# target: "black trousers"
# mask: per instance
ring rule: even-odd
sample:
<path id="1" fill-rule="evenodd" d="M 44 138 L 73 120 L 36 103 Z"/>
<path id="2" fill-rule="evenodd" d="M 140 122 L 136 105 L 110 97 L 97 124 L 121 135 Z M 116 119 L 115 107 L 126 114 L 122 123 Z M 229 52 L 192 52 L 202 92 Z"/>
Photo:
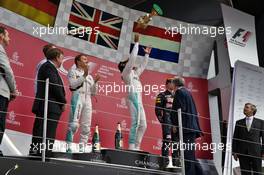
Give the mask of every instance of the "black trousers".
<path id="1" fill-rule="evenodd" d="M 188 175 L 195 175 L 196 173 L 195 168 L 196 170 L 196 165 L 197 161 L 195 155 L 195 147 L 191 146 L 195 144 L 196 134 L 194 133 L 185 133 L 187 134 L 183 134 L 183 144 L 186 146 L 183 146 L 184 152 L 185 174 Z"/>
<path id="2" fill-rule="evenodd" d="M 261 175 L 262 173 L 262 159 L 260 158 L 256 158 L 252 156 L 253 157 L 244 155 L 239 155 L 239 164 L 240 162 L 241 175 L 251 175 L 253 170 L 253 174 L 256 175 Z M 257 157 L 261 157 L 261 155 L 260 155 Z"/>
<path id="3" fill-rule="evenodd" d="M 42 144 L 43 138 L 43 116 L 36 116 L 33 128 L 32 138 L 32 142 L 30 146 L 30 154 L 40 156 L 42 152 L 43 149 L 46 148 L 46 154 L 47 156 L 51 156 L 52 151 L 55 140 L 57 127 L 58 123 L 59 120 L 61 115 L 52 113 L 49 113 L 48 116 L 47 126 L 47 130 L 46 137 L 47 137 L 46 141 L 46 145 L 44 145 Z"/>
<path id="4" fill-rule="evenodd" d="M 168 159 L 169 154 L 169 150 L 172 146 L 173 148 L 172 156 L 175 160 L 175 158 L 179 158 L 179 150 L 175 149 L 177 148 L 177 145 L 176 145 L 179 141 L 178 136 L 175 129 L 175 132 L 173 129 L 170 115 L 165 115 L 163 120 L 164 120 L 162 124 L 162 134 L 163 138 L 162 149 L 162 154 L 164 161 L 165 164 L 168 164 L 169 162 L 169 157 Z"/>
<path id="5" fill-rule="evenodd" d="M 0 143 L 1 145 L 5 129 L 6 121 L 6 116 L 9 102 L 8 98 L 4 97 L 0 95 Z"/>

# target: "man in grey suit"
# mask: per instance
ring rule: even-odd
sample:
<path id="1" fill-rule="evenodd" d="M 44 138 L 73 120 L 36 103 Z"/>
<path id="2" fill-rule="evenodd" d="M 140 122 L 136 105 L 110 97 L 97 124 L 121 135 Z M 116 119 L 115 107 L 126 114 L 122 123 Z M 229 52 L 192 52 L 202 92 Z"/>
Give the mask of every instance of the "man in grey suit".
<path id="1" fill-rule="evenodd" d="M 15 99 L 17 94 L 16 87 L 16 83 L 14 77 L 13 72 L 11 68 L 10 63 L 4 48 L 9 45 L 10 40 L 8 31 L 4 27 L 0 26 L 0 144 L 1 144 L 5 129 L 5 121 L 9 102 Z M 0 151 L 0 156 L 3 156 L 1 149 Z"/>

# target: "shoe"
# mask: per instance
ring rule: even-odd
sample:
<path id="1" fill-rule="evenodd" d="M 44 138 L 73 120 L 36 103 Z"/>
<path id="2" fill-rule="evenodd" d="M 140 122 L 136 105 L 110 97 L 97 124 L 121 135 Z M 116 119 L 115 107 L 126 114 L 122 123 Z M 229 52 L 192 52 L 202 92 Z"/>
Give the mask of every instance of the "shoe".
<path id="1" fill-rule="evenodd" d="M 170 162 L 169 157 L 163 157 L 163 167 L 167 167 L 168 166 Z"/>
<path id="2" fill-rule="evenodd" d="M 140 146 L 136 146 L 135 144 L 135 149 L 133 150 L 138 151 L 144 151 L 140 149 Z"/>
<path id="3" fill-rule="evenodd" d="M 72 153 L 72 143 L 70 142 L 68 143 L 66 143 L 66 153 Z"/>
<path id="4" fill-rule="evenodd" d="M 85 153 L 85 151 L 86 145 L 83 143 L 79 143 L 79 152 L 81 153 Z"/>
<path id="5" fill-rule="evenodd" d="M 72 153 L 72 149 L 70 148 L 69 147 L 66 151 L 66 153 L 72 154 L 70 153 Z"/>
<path id="6" fill-rule="evenodd" d="M 134 151 L 136 150 L 135 145 L 136 144 L 129 144 L 129 148 L 127 149 Z"/>
<path id="7" fill-rule="evenodd" d="M 31 158 L 35 160 L 36 159 L 40 159 L 42 156 L 42 154 L 36 151 L 34 152 L 35 151 L 31 151 L 30 150 L 29 155 L 30 160 Z"/>
<path id="8" fill-rule="evenodd" d="M 179 158 L 173 158 L 172 163 L 173 166 L 180 167 L 181 166 L 181 162 Z"/>
<path id="9" fill-rule="evenodd" d="M 3 157 L 4 156 L 1 150 L 0 151 L 0 157 Z"/>
<path id="10" fill-rule="evenodd" d="M 29 151 L 29 155 L 32 156 L 42 156 L 40 155 L 42 154 L 37 151 L 36 151 L 30 149 Z"/>
<path id="11" fill-rule="evenodd" d="M 162 156 L 164 157 L 160 157 L 159 162 L 160 170 L 166 170 L 166 169 L 169 164 L 169 158 Z"/>

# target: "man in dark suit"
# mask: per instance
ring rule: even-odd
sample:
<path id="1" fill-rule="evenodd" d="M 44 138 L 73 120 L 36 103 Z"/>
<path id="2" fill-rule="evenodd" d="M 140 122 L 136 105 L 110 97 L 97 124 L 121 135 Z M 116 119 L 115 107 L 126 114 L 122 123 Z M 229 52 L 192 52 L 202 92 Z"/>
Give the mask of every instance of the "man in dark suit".
<path id="1" fill-rule="evenodd" d="M 182 117 L 183 137 L 183 144 L 187 145 L 184 151 L 185 174 L 188 175 L 193 175 L 198 174 L 195 167 L 199 167 L 197 161 L 195 157 L 195 148 L 193 147 L 195 142 L 195 139 L 201 136 L 202 133 L 200 127 L 198 119 L 197 111 L 195 103 L 193 98 L 191 94 L 184 86 L 185 83 L 183 78 L 179 77 L 175 77 L 174 82 L 176 87 L 176 91 L 174 97 L 171 115 L 172 119 L 172 123 L 177 127 L 177 132 L 178 130 L 178 118 L 177 109 L 181 109 L 182 113 Z M 199 175 L 201 174 L 200 172 Z"/>
<path id="2" fill-rule="evenodd" d="M 50 156 L 53 146 L 58 122 L 62 113 L 65 109 L 66 100 L 65 97 L 65 92 L 62 80 L 57 70 L 61 66 L 63 58 L 63 52 L 56 48 L 49 50 L 47 54 L 47 62 L 43 64 L 40 68 L 38 73 L 38 77 L 36 97 L 33 104 L 32 111 L 36 116 L 33 129 L 33 133 L 32 142 L 30 150 L 30 155 L 37 155 L 37 156 L 41 154 L 40 146 L 42 142 L 43 130 L 44 105 L 45 101 L 44 102 L 45 94 L 45 81 L 48 77 L 50 82 L 49 86 L 48 101 L 49 99 L 48 106 L 48 110 L 47 133 L 47 138 L 46 142 L 47 156 Z"/>
<path id="3" fill-rule="evenodd" d="M 262 157 L 264 149 L 263 139 L 264 135 L 264 125 L 263 120 L 254 117 L 255 113 L 256 115 L 257 110 L 255 105 L 250 103 L 246 103 L 244 107 L 244 113 L 246 117 L 236 122 L 235 129 L 233 137 L 233 141 L 232 148 L 234 158 L 236 161 L 239 160 L 241 172 L 242 175 L 251 175 L 252 171 L 254 175 L 258 175 L 262 174 Z"/>

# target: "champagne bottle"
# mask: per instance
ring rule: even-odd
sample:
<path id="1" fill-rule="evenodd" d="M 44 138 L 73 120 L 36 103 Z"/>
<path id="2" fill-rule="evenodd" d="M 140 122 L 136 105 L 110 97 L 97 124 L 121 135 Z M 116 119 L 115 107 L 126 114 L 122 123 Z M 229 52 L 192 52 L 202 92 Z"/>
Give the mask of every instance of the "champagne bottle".
<path id="1" fill-rule="evenodd" d="M 93 152 L 100 152 L 101 147 L 100 144 L 99 129 L 98 125 L 96 125 L 92 141 L 93 145 L 92 148 Z"/>
<path id="2" fill-rule="evenodd" d="M 117 125 L 117 130 L 115 134 L 115 148 L 118 149 L 122 149 L 123 147 L 123 138 L 121 130 L 121 125 L 119 122 Z"/>

